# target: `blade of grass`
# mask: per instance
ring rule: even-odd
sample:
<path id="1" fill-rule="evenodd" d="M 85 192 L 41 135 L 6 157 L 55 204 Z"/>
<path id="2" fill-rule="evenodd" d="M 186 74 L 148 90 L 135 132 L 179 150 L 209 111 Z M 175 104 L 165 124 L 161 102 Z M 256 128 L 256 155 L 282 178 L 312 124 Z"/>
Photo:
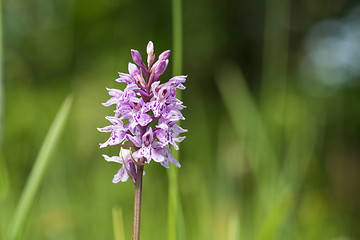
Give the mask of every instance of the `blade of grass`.
<path id="1" fill-rule="evenodd" d="M 285 90 L 286 86 L 288 59 L 289 26 L 290 10 L 290 0 L 267 0 L 266 3 L 265 28 L 263 62 L 262 91 L 262 96 L 263 103 L 266 102 L 268 96 L 272 94 L 281 92 Z"/>
<path id="2" fill-rule="evenodd" d="M 4 53 L 3 44 L 3 31 L 2 12 L 2 0 L 0 0 L 0 143 L 2 146 L 3 138 L 3 131 L 4 109 L 4 93 L 3 74 L 3 57 Z"/>
<path id="3" fill-rule="evenodd" d="M 3 150 L 4 146 L 3 145 L 4 123 L 4 94 L 3 73 L 3 58 L 4 54 L 3 47 L 3 32 L 2 11 L 2 0 L 0 0 L 0 200 L 5 198 L 7 194 L 8 190 L 8 176 L 6 167 L 3 156 Z"/>
<path id="4" fill-rule="evenodd" d="M 272 144 L 270 143 L 266 129 L 263 123 L 262 115 L 261 115 L 255 102 L 249 91 L 240 69 L 238 67 L 231 64 L 226 64 L 219 73 L 216 81 L 221 97 L 224 102 L 226 108 L 235 131 L 242 143 L 250 158 L 249 164 L 254 171 L 256 178 L 267 186 L 275 184 L 277 174 L 276 161 L 276 156 L 273 150 Z"/>
<path id="5" fill-rule="evenodd" d="M 274 148 L 278 155 L 276 161 L 281 162 L 285 160 L 283 154 L 286 150 L 286 142 L 285 137 L 287 133 L 283 128 L 277 129 L 277 124 L 273 123 L 274 112 L 276 112 L 277 117 L 281 126 L 286 120 L 288 108 L 289 108 L 288 101 L 289 84 L 288 83 L 288 56 L 289 34 L 290 12 L 290 0 L 266 0 L 265 25 L 264 41 L 262 81 L 260 95 L 260 106 L 263 111 L 263 117 L 268 128 Z"/>
<path id="6" fill-rule="evenodd" d="M 259 229 L 259 234 L 257 239 L 262 240 L 264 240 L 277 239 L 276 235 L 280 229 L 281 228 L 281 224 L 284 222 L 285 218 L 289 212 L 290 207 L 293 205 L 293 199 L 294 197 L 292 191 L 288 189 L 284 189 L 283 193 L 278 197 L 277 201 L 274 203 L 272 208 L 265 218 L 265 219 L 262 224 L 262 225 Z"/>
<path id="7" fill-rule="evenodd" d="M 229 216 L 228 225 L 228 230 L 227 239 L 230 240 L 238 240 L 239 238 L 239 223 L 240 219 L 239 215 L 237 211 L 234 212 L 234 213 Z"/>
<path id="8" fill-rule="evenodd" d="M 186 239 L 186 235 L 184 219 L 182 211 L 181 202 L 179 194 L 178 180 L 177 173 L 178 169 L 174 167 L 171 167 L 168 172 L 169 185 L 168 196 L 168 240 L 175 240 L 177 239 L 182 240 Z M 173 75 L 180 75 L 182 71 L 182 9 L 181 0 L 172 0 L 172 16 L 173 38 Z M 176 159 L 179 160 L 179 152 L 175 151 L 171 151 Z M 177 95 L 179 100 L 181 100 L 181 92 L 178 90 Z"/>
<path id="9" fill-rule="evenodd" d="M 0 0 L 0 205 L 4 205 L 3 201 L 5 200 L 8 194 L 8 176 L 7 169 L 5 163 L 3 150 L 4 148 L 4 128 L 5 130 L 4 123 L 4 101 L 5 99 L 4 95 L 5 91 L 4 92 L 3 67 L 4 52 L 3 43 L 3 15 L 2 0 Z M 0 238 L 4 238 L 4 225 L 7 221 L 6 214 L 1 214 L 0 225 Z"/>
<path id="10" fill-rule="evenodd" d="M 18 205 L 12 220 L 9 227 L 6 239 L 9 240 L 21 239 L 22 237 L 24 227 L 35 198 L 44 175 L 51 158 L 51 155 L 54 151 L 60 136 L 62 132 L 64 127 L 72 105 L 73 98 L 69 95 L 64 101 L 60 109 L 57 113 L 55 119 L 54 119 L 42 145 L 31 172 L 19 201 Z"/>
<path id="11" fill-rule="evenodd" d="M 180 75 L 182 72 L 182 5 L 181 0 L 172 0 L 172 17 L 173 39 L 173 74 L 176 75 Z M 179 95 L 178 98 L 180 97 Z"/>
<path id="12" fill-rule="evenodd" d="M 173 166 L 168 169 L 169 188 L 168 197 L 168 239 L 186 239 L 186 234 L 184 218 L 183 213 L 182 206 L 179 194 L 178 179 L 177 173 L 178 169 Z M 173 150 L 172 153 L 175 158 L 179 161 L 179 152 Z"/>
<path id="13" fill-rule="evenodd" d="M 122 208 L 118 206 L 114 206 L 112 209 L 113 224 L 114 232 L 114 239 L 117 240 L 125 240 L 125 234 L 124 230 L 123 217 Z"/>
<path id="14" fill-rule="evenodd" d="M 254 224 L 263 222 L 264 213 L 267 213 L 273 209 L 273 205 L 276 200 L 276 194 L 279 190 L 278 186 L 279 182 L 279 173 L 280 169 L 278 165 L 276 153 L 274 151 L 273 144 L 269 139 L 268 131 L 264 123 L 263 116 L 251 94 L 246 84 L 246 82 L 240 70 L 237 66 L 230 64 L 226 64 L 220 71 L 217 77 L 217 82 L 218 88 L 233 127 L 240 141 L 251 170 L 254 174 L 255 180 L 256 191 L 254 192 L 256 201 L 254 203 L 252 212 Z M 250 236 L 254 234 L 257 235 L 257 230 L 259 226 L 255 225 L 252 230 L 248 230 L 242 234 Z M 241 219 L 242 225 L 246 222 Z M 240 226 L 242 230 L 245 226 Z M 253 234 L 251 231 L 255 231 Z"/>

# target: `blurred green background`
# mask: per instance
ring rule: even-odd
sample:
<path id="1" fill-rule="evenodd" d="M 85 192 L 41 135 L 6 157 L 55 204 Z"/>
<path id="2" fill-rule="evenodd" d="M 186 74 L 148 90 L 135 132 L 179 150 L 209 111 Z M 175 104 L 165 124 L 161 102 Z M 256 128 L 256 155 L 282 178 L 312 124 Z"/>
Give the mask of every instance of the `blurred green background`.
<path id="1" fill-rule="evenodd" d="M 187 239 L 245 239 L 321 239 L 344 240 L 360 239 L 360 4 L 354 0 L 309 0 L 301 1 L 279 0 L 255 0 L 195 1 L 183 0 L 183 73 L 189 76 L 182 96 L 185 106 L 183 127 L 189 129 L 186 140 L 181 145 L 181 168 L 178 172 L 179 189 Z M 104 117 L 111 114 L 114 109 L 101 106 L 108 98 L 106 87 L 121 87 L 114 80 L 119 72 L 126 72 L 131 48 L 139 50 L 145 59 L 145 46 L 150 39 L 154 42 L 156 55 L 172 47 L 172 24 L 171 1 L 157 0 L 153 1 L 113 0 L 86 1 L 82 0 L 42 1 L 2 0 L 2 83 L 0 170 L 0 239 L 4 237 L 32 167 L 49 128 L 63 100 L 70 94 L 75 98 L 64 132 L 56 145 L 25 229 L 24 239 L 114 239 L 112 208 L 123 219 L 125 239 L 131 239 L 133 208 L 133 186 L 130 182 L 114 184 L 110 181 L 121 166 L 103 161 L 102 154 L 117 155 L 119 148 L 98 149 L 98 145 L 109 137 L 95 130 L 108 124 Z M 143 239 L 167 239 L 168 170 L 155 163 L 145 166 L 141 234 Z M 171 63 L 162 80 L 171 78 Z"/>

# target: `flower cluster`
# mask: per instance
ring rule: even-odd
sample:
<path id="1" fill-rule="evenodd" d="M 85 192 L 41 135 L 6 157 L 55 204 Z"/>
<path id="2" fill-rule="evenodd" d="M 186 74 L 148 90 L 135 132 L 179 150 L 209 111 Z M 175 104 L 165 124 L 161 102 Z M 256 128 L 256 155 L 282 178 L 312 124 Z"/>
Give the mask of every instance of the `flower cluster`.
<path id="1" fill-rule="evenodd" d="M 115 81 L 127 84 L 123 91 L 118 89 L 107 89 L 111 98 L 102 105 L 107 106 L 116 105 L 115 115 L 105 117 L 112 124 L 103 128 L 97 128 L 101 132 L 107 132 L 111 133 L 110 138 L 104 143 L 100 144 L 100 149 L 109 145 L 117 145 L 121 147 L 119 155 L 111 157 L 104 155 L 105 160 L 117 162 L 123 165 L 113 179 L 114 184 L 120 181 L 125 182 L 129 177 L 134 183 L 136 180 L 137 167 L 146 163 L 150 163 L 151 159 L 159 163 L 168 168 L 170 162 L 179 167 L 181 166 L 173 156 L 169 147 L 169 143 L 177 150 L 179 149 L 176 143 L 182 141 L 185 137 L 183 136 L 179 137 L 179 134 L 188 131 L 175 124 L 180 120 L 184 120 L 181 110 L 185 107 L 180 100 L 176 98 L 177 89 L 185 89 L 184 83 L 187 76 L 176 76 L 172 78 L 167 82 L 161 83 L 158 79 L 164 72 L 167 67 L 169 60 L 170 50 L 165 51 L 159 55 L 158 59 L 155 63 L 154 45 L 150 40 L 147 46 L 147 66 L 142 60 L 140 53 L 135 50 L 131 50 L 132 59 L 135 64 L 129 63 L 128 68 L 129 74 L 123 73 L 119 73 L 119 77 Z"/>

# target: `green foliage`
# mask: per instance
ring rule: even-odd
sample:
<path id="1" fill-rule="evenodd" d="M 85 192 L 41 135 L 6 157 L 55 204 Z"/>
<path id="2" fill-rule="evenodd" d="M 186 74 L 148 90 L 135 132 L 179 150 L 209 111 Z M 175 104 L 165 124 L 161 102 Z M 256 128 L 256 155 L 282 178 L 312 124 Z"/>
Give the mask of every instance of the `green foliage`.
<path id="1" fill-rule="evenodd" d="M 133 187 L 131 183 L 112 184 L 111 179 L 118 170 L 119 164 L 107 164 L 100 154 L 116 155 L 118 148 L 98 149 L 98 144 L 108 138 L 95 130 L 108 124 L 104 118 L 111 111 L 100 104 L 108 99 L 105 87 L 120 87 L 115 81 L 117 71 L 125 72 L 127 63 L 131 60 L 129 49 L 133 48 L 145 53 L 141 48 L 149 40 L 154 41 L 157 53 L 167 49 L 172 49 L 171 61 L 176 63 L 165 77 L 169 77 L 171 72 L 189 75 L 182 98 L 185 105 L 183 127 L 189 129 L 186 140 L 181 144 L 180 169 L 167 169 L 155 164 L 145 165 L 141 230 L 142 239 L 234 240 L 269 239 L 358 239 L 359 205 L 360 197 L 358 175 L 360 170 L 358 149 L 360 122 L 358 107 L 360 89 L 356 84 L 342 89 L 331 89 L 323 96 L 313 96 L 302 85 L 311 82 L 307 88 L 315 92 L 315 79 L 303 79 L 298 73 L 304 53 L 303 42 L 310 26 L 326 16 L 338 16 L 345 10 L 335 4 L 354 3 L 350 0 L 325 6 L 321 1 L 293 2 L 286 0 L 248 1 L 205 1 L 183 2 L 183 14 L 179 15 L 179 7 L 172 14 L 170 1 L 51 1 L 2 1 L 4 50 L 0 55 L 4 62 L 3 94 L 1 132 L 3 140 L 0 155 L 0 239 L 5 238 L 5 233 L 23 233 L 23 239 L 130 239 L 133 219 Z M 49 126 L 64 125 L 66 113 L 62 112 L 63 122 L 50 125 L 64 95 L 70 91 L 77 97 L 62 138 L 55 141 L 60 135 L 48 130 Z M 172 28 L 178 35 L 172 40 Z M 19 224 L 10 225 L 10 218 Z M 172 15 L 183 24 L 172 20 Z"/>
<path id="2" fill-rule="evenodd" d="M 29 215 L 32 206 L 45 173 L 50 163 L 51 157 L 54 151 L 61 133 L 65 125 L 65 123 L 70 111 L 72 103 L 72 97 L 67 97 L 57 114 L 52 124 L 42 145 L 38 155 L 35 161 L 34 166 L 28 179 L 15 212 L 13 219 L 10 223 L 8 233 L 6 239 L 12 240 L 15 239 L 22 239 L 23 231 L 25 225 Z"/>
<path id="3" fill-rule="evenodd" d="M 122 210 L 120 207 L 116 206 L 114 206 L 112 210 L 112 215 L 113 217 L 112 222 L 113 220 L 114 235 L 114 239 L 117 240 L 124 240 L 126 239 L 125 236 L 123 222 L 124 221 L 123 218 Z"/>

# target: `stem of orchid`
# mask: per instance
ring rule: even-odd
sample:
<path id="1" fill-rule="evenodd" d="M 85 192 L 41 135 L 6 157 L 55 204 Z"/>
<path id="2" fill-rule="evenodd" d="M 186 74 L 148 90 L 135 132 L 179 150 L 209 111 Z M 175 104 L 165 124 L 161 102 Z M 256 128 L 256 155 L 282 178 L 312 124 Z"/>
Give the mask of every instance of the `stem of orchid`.
<path id="1" fill-rule="evenodd" d="M 134 213 L 133 230 L 133 234 L 132 239 L 135 240 L 139 240 L 140 238 L 140 230 L 141 210 L 141 206 L 142 188 L 142 184 L 144 165 L 145 160 L 142 157 L 139 161 L 140 164 L 137 167 L 137 174 L 135 182 L 135 189 L 134 208 Z"/>

